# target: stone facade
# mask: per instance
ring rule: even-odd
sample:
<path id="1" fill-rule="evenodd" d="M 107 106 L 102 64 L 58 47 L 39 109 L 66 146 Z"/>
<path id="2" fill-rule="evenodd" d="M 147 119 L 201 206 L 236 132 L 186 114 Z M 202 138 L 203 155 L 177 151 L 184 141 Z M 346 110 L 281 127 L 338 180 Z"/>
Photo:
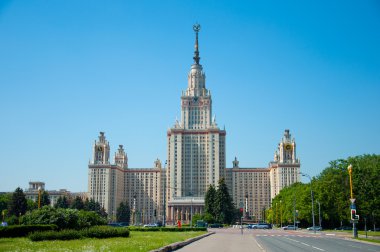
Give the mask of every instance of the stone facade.
<path id="1" fill-rule="evenodd" d="M 164 220 L 164 215 L 167 222 L 175 224 L 179 219 L 187 224 L 195 213 L 203 213 L 204 205 L 204 196 L 210 184 L 217 186 L 219 179 L 224 177 L 236 207 L 243 205 L 247 216 L 261 221 L 263 210 L 269 207 L 272 198 L 283 188 L 299 180 L 300 163 L 296 156 L 296 149 L 295 140 L 291 138 L 289 130 L 285 130 L 284 136 L 279 144 L 273 161 L 265 168 L 240 168 L 237 158 L 233 161 L 233 168 L 226 168 L 226 131 L 219 128 L 212 114 L 212 104 L 211 93 L 206 87 L 206 76 L 200 63 L 198 37 L 200 26 L 195 24 L 194 29 L 196 36 L 193 63 L 188 74 L 188 86 L 181 96 L 181 119 L 176 121 L 173 127 L 167 130 L 167 161 L 163 168 L 160 160 L 155 160 L 153 168 L 128 168 L 128 158 L 121 144 L 111 165 L 109 158 L 110 148 L 103 132 L 100 132 L 99 140 L 94 142 L 93 151 L 93 159 L 88 166 L 89 170 L 88 184 L 89 196 L 100 203 L 110 215 L 115 216 L 118 205 L 123 201 L 128 201 L 132 212 L 131 222 L 136 224 L 153 222 L 157 220 Z"/>

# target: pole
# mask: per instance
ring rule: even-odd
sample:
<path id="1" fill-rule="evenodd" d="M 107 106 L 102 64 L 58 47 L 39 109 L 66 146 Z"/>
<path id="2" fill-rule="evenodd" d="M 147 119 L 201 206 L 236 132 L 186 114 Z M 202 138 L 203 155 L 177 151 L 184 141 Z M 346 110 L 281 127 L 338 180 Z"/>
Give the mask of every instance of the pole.
<path id="1" fill-rule="evenodd" d="M 276 228 L 278 228 L 278 212 L 277 201 L 276 204 Z"/>
<path id="2" fill-rule="evenodd" d="M 312 200 L 312 213 L 313 229 L 315 234 L 316 232 L 315 228 L 315 224 L 314 209 L 314 203 L 313 196 L 312 185 L 312 181 L 310 177 L 311 196 Z"/>
<path id="3" fill-rule="evenodd" d="M 294 194 L 293 201 L 293 215 L 294 223 L 294 227 L 296 227 L 296 199 Z"/>
<path id="4" fill-rule="evenodd" d="M 313 229 L 314 233 L 316 233 L 315 226 L 314 210 L 314 201 L 313 197 L 312 184 L 312 180 L 310 176 L 310 175 L 303 173 L 300 174 L 303 176 L 305 176 L 309 178 L 310 180 L 310 189 L 311 193 L 312 209 L 312 215 Z"/>
<path id="5" fill-rule="evenodd" d="M 367 218 L 366 217 L 364 218 L 365 222 L 365 230 L 366 238 L 368 238 L 367 233 L 367 220 L 366 222 Z"/>
<path id="6" fill-rule="evenodd" d="M 38 187 L 38 210 L 41 206 L 41 187 Z"/>
<path id="7" fill-rule="evenodd" d="M 281 229 L 282 227 L 282 200 L 280 200 L 280 219 Z"/>
<path id="8" fill-rule="evenodd" d="M 320 207 L 320 203 L 321 202 L 317 201 L 319 208 L 319 227 L 321 227 L 321 214 Z"/>
<path id="9" fill-rule="evenodd" d="M 355 200 L 353 196 L 353 192 L 352 175 L 352 166 L 351 163 L 348 167 L 349 176 L 350 180 L 350 189 L 351 203 L 350 212 L 353 209 L 357 210 L 356 209 Z M 357 228 L 356 225 L 356 220 L 354 219 L 352 220 L 353 226 L 353 236 L 354 238 L 358 238 Z"/>
<path id="10" fill-rule="evenodd" d="M 165 175 L 164 188 L 163 197 L 164 195 L 163 200 L 163 227 L 167 226 L 166 225 L 166 184 L 167 180 L 166 178 L 166 174 Z M 166 172 L 167 159 L 165 162 L 165 168 L 164 166 L 165 174 Z"/>
<path id="11" fill-rule="evenodd" d="M 243 217 L 241 217 L 241 235 L 243 235 L 243 227 L 242 223 Z"/>
<path id="12" fill-rule="evenodd" d="M 373 231 L 376 231 L 375 218 L 374 211 L 372 211 L 372 215 L 373 225 Z"/>
<path id="13" fill-rule="evenodd" d="M 191 213 L 190 220 L 190 226 L 192 229 L 192 224 L 193 210 L 193 198 L 191 198 L 191 211 L 190 215 Z"/>

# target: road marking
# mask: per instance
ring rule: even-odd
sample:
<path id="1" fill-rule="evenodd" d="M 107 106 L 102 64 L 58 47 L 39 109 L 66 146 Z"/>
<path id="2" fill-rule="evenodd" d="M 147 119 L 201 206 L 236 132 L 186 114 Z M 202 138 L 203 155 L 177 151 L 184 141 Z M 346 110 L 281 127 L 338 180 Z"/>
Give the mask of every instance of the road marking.
<path id="1" fill-rule="evenodd" d="M 313 248 L 321 251 L 325 251 L 326 250 L 313 246 L 311 247 Z"/>
<path id="2" fill-rule="evenodd" d="M 324 234 L 327 236 L 335 236 L 337 234 Z"/>
<path id="3" fill-rule="evenodd" d="M 254 237 L 254 240 L 259 248 L 264 252 L 266 252 L 266 251 L 258 242 Z"/>
<path id="4" fill-rule="evenodd" d="M 299 241 L 289 238 L 285 238 L 294 242 L 300 243 L 299 242 Z"/>
<path id="5" fill-rule="evenodd" d="M 354 246 L 352 245 L 347 245 L 355 248 L 359 248 L 360 250 L 361 247 Z"/>
<path id="6" fill-rule="evenodd" d="M 308 244 L 301 242 L 297 240 L 292 239 L 287 237 L 284 238 L 294 242 L 303 244 L 303 245 L 311 247 L 320 251 L 324 251 L 326 250 L 313 246 L 312 246 Z"/>

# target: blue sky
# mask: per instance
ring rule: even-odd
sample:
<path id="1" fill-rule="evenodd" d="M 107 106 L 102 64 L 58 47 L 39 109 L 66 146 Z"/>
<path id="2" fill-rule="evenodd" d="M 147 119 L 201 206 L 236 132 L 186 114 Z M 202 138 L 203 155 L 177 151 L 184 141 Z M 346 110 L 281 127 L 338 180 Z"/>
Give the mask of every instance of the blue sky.
<path id="1" fill-rule="evenodd" d="M 152 167 L 155 158 L 166 159 L 166 131 L 180 115 L 180 94 L 187 86 L 187 74 L 192 63 L 194 39 L 193 24 L 198 21 L 202 27 L 199 37 L 201 62 L 206 73 L 206 87 L 212 91 L 213 111 L 220 127 L 227 127 L 227 164 L 230 168 L 235 155 L 239 160 L 241 167 L 266 167 L 269 162 L 285 129 L 289 129 L 296 139 L 298 156 L 301 160 L 301 170 L 313 176 L 318 175 L 332 160 L 357 155 L 379 153 L 380 147 L 380 5 L 378 1 L 140 1 L 1 1 L 0 3 L 0 103 L 1 121 L 0 168 L 1 176 L 0 191 L 12 191 L 19 186 L 26 189 L 30 180 L 45 181 L 47 190 L 65 188 L 71 191 L 87 191 L 88 162 L 91 157 L 92 145 L 99 131 L 105 131 L 111 146 L 112 157 L 119 144 L 123 144 L 128 154 L 130 168 Z"/>

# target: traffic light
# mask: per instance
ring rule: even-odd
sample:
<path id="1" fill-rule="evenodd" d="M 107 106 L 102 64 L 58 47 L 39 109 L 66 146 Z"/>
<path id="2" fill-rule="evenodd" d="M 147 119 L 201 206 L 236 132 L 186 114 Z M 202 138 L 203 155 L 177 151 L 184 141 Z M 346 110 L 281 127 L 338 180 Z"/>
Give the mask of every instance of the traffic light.
<path id="1" fill-rule="evenodd" d="M 356 214 L 356 209 L 351 209 L 351 220 L 353 220 L 357 219 Z"/>
<path id="2" fill-rule="evenodd" d="M 239 209 L 242 214 L 243 212 L 243 208 L 241 208 Z"/>

